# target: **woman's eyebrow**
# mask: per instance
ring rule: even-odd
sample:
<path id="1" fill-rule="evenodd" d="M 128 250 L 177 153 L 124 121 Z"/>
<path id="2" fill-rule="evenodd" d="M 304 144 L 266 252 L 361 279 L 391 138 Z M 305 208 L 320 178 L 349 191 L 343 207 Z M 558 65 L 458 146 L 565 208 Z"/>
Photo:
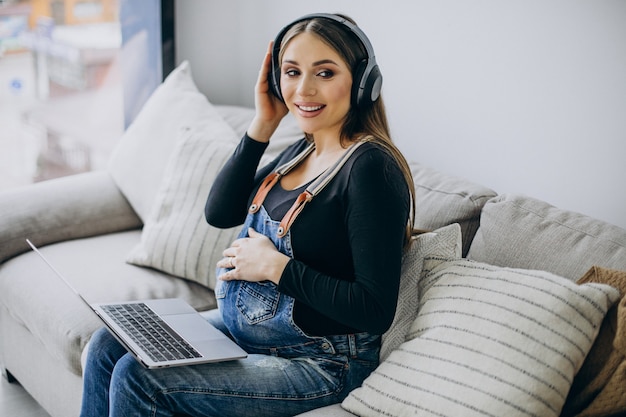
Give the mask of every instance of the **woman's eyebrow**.
<path id="1" fill-rule="evenodd" d="M 330 59 L 322 59 L 324 60 L 320 60 L 313 63 L 312 66 L 318 66 L 323 65 L 330 64 L 338 66 L 338 64 L 334 61 Z M 293 60 L 284 60 L 283 59 L 282 64 L 299 65 L 297 61 Z"/>
<path id="2" fill-rule="evenodd" d="M 325 59 L 323 60 L 317 61 L 313 63 L 313 66 L 316 66 L 329 64 L 338 65 L 336 62 L 330 59 Z"/>

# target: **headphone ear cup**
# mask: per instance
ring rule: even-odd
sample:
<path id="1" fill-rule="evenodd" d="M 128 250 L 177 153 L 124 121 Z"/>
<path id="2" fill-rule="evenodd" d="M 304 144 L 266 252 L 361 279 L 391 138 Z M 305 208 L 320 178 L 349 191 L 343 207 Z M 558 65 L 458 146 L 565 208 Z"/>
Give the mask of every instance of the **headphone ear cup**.
<path id="1" fill-rule="evenodd" d="M 280 39 L 277 39 L 272 50 L 271 61 L 271 67 L 268 73 L 268 78 L 269 88 L 272 93 L 279 99 L 284 103 L 284 99 L 281 92 L 280 87 L 280 83 L 281 71 L 280 67 L 278 63 L 278 57 L 280 45 Z M 276 46 L 278 43 L 278 47 Z"/>
<path id="2" fill-rule="evenodd" d="M 367 86 L 368 95 L 365 97 L 372 103 L 378 100 L 380 96 L 382 84 L 382 75 L 378 66 L 379 65 L 374 65 L 367 73 L 368 78 L 366 83 L 368 87 Z"/>
<path id="3" fill-rule="evenodd" d="M 365 86 L 363 81 L 364 81 L 365 72 L 367 67 L 367 59 L 363 59 L 357 66 L 353 73 L 352 88 L 351 97 L 352 105 L 358 107 L 362 106 L 364 94 L 363 93 L 363 89 Z"/>
<path id="4" fill-rule="evenodd" d="M 373 66 L 368 59 L 365 59 L 360 62 L 355 71 L 353 76 L 352 99 L 352 103 L 357 107 L 364 107 L 369 105 L 376 101 L 379 98 L 382 84 L 382 76 L 378 67 L 374 62 Z"/>

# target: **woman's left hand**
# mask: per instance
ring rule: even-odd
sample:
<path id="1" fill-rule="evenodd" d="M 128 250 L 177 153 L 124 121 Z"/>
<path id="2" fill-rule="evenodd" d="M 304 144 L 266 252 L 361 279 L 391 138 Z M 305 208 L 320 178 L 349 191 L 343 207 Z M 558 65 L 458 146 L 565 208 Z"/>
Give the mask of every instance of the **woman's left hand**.
<path id="1" fill-rule="evenodd" d="M 278 284 L 283 271 L 290 258 L 278 251 L 269 238 L 257 232 L 252 228 L 248 228 L 249 237 L 237 239 L 223 253 L 224 258 L 217 263 L 217 267 L 229 269 L 229 271 L 219 276 L 218 279 L 225 280 L 242 280 L 254 282 L 264 281 L 268 280 Z"/>

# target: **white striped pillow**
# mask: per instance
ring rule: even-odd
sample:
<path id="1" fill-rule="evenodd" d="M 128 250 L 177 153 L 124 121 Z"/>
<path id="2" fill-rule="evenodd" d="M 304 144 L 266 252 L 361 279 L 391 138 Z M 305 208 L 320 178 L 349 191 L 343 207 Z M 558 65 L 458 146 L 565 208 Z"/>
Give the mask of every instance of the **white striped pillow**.
<path id="1" fill-rule="evenodd" d="M 126 261 L 132 264 L 149 267 L 214 288 L 216 280 L 215 273 L 216 263 L 222 256 L 222 252 L 237 236 L 239 228 L 218 229 L 207 224 L 204 215 L 204 206 L 211 186 L 218 172 L 232 153 L 238 141 L 232 129 L 223 120 L 213 120 L 200 128 L 193 129 L 187 128 L 181 130 L 177 144 L 169 160 L 157 195 L 143 228 L 140 242 L 128 255 Z"/>
<path id="2" fill-rule="evenodd" d="M 403 344 L 366 379 L 362 387 L 354 390 L 343 403 L 345 409 L 362 416 L 432 415 L 437 416 L 559 416 L 573 380 L 591 347 L 606 313 L 619 296 L 618 291 L 610 286 L 599 284 L 578 285 L 566 279 L 546 272 L 503 268 L 460 259 L 441 262 L 429 270 L 425 269 L 420 282 L 420 310 L 407 335 L 411 339 Z"/>

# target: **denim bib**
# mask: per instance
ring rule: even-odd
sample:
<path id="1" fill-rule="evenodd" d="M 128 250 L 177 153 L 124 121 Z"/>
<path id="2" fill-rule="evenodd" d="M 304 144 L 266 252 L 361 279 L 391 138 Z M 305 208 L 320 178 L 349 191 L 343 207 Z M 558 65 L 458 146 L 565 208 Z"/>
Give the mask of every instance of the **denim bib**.
<path id="1" fill-rule="evenodd" d="M 252 282 L 236 280 L 228 281 L 218 280 L 215 291 L 219 309 L 224 323 L 231 335 L 240 346 L 249 353 L 256 353 L 292 357 L 323 352 L 334 354 L 332 344 L 324 337 L 314 337 L 306 335 L 293 321 L 294 298 L 278 292 L 275 284 L 269 281 L 259 282 Z M 263 206 L 255 213 L 248 214 L 239 238 L 248 237 L 247 229 L 251 227 L 271 240 L 280 252 L 292 258 L 291 234 L 290 230 L 282 237 L 277 236 L 279 222 L 272 220 Z M 218 276 L 227 271 L 219 267 L 217 271 Z"/>

